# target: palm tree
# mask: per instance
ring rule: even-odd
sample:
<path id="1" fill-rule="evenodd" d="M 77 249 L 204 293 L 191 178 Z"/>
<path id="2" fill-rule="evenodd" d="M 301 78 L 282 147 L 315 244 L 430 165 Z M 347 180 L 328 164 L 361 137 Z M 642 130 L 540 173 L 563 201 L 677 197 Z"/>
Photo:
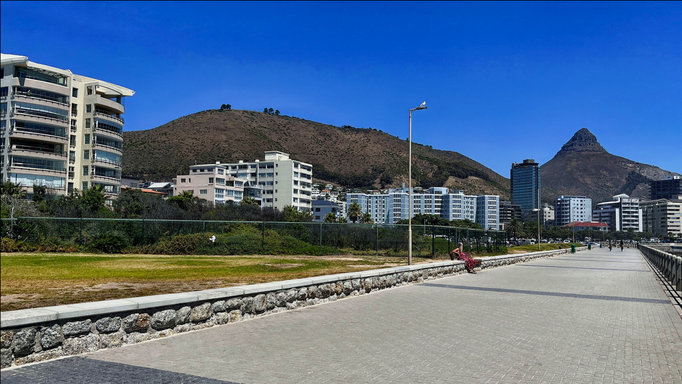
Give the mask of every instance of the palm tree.
<path id="1" fill-rule="evenodd" d="M 335 213 L 331 212 L 325 216 L 324 221 L 326 223 L 335 223 L 337 222 L 337 218 Z"/>
<path id="2" fill-rule="evenodd" d="M 17 198 L 24 198 L 26 195 L 22 185 L 19 183 L 15 184 L 9 181 L 5 183 L 0 183 L 0 195 L 4 195 Z"/>
<path id="3" fill-rule="evenodd" d="M 240 204 L 243 205 L 259 206 L 256 200 L 252 198 L 247 196 L 242 199 Z"/>
<path id="4" fill-rule="evenodd" d="M 367 212 L 363 214 L 361 219 L 362 223 L 369 224 L 373 224 L 373 219 L 372 221 L 371 214 L 368 212 Z"/>
<path id="5" fill-rule="evenodd" d="M 356 223 L 361 217 L 363 212 L 362 211 L 358 203 L 356 202 L 355 202 L 350 205 L 348 213 L 348 218 L 354 223 Z"/>

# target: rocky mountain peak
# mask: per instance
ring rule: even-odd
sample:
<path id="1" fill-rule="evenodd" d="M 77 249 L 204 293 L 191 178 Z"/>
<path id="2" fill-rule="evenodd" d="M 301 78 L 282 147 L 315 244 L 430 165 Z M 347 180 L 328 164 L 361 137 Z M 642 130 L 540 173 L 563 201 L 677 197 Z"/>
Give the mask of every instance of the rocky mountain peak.
<path id="1" fill-rule="evenodd" d="M 587 128 L 582 128 L 574 134 L 574 135 L 567 143 L 563 145 L 559 153 L 574 152 L 602 152 L 607 153 L 607 151 L 599 144 L 595 135 L 590 132 Z"/>

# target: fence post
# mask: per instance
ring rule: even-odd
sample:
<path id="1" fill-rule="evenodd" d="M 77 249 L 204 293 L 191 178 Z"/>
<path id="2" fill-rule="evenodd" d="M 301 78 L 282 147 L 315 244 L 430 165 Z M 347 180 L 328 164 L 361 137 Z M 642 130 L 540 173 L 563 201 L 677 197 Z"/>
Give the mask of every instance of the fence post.
<path id="1" fill-rule="evenodd" d="M 379 227 L 377 223 L 376 226 L 376 256 L 380 255 L 379 254 L 378 250 L 379 246 Z"/>
<path id="2" fill-rule="evenodd" d="M 435 228 L 433 224 L 432 227 L 432 259 L 435 258 Z"/>
<path id="3" fill-rule="evenodd" d="M 83 239 L 82 234 L 83 224 L 83 219 L 81 216 L 79 224 L 79 242 L 82 247 L 83 245 Z"/>
<path id="4" fill-rule="evenodd" d="M 320 222 L 319 239 L 319 254 L 321 257 L 322 253 L 322 234 L 323 222 Z"/>
<path id="5" fill-rule="evenodd" d="M 451 232 L 450 228 L 448 226 L 448 232 L 447 236 L 448 242 L 448 246 L 446 252 L 447 253 L 449 253 L 451 248 L 450 240 Z"/>
<path id="6" fill-rule="evenodd" d="M 142 246 L 146 245 L 145 244 L 145 219 L 142 219 Z"/>
<path id="7" fill-rule="evenodd" d="M 262 227 L 262 245 L 261 250 L 262 248 L 262 254 L 264 254 L 264 247 L 265 229 L 265 221 L 263 218 Z"/>
<path id="8" fill-rule="evenodd" d="M 202 246 L 205 246 L 205 221 L 202 221 Z"/>

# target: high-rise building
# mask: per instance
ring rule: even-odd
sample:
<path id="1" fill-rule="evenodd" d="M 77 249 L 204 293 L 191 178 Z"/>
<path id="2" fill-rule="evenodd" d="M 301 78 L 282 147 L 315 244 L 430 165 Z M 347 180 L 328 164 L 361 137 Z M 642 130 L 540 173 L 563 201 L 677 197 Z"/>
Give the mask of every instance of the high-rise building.
<path id="1" fill-rule="evenodd" d="M 556 198 L 554 204 L 555 226 L 562 226 L 574 222 L 590 222 L 592 219 L 592 199 L 584 196 L 563 196 L 563 195 Z"/>
<path id="2" fill-rule="evenodd" d="M 229 174 L 235 178 L 242 179 L 253 185 L 258 185 L 262 187 L 262 207 L 273 207 L 283 211 L 285 206 L 291 206 L 300 211 L 310 211 L 312 207 L 312 165 L 307 163 L 291 159 L 289 154 L 277 151 L 266 151 L 264 161 L 256 160 L 252 162 L 243 162 L 224 164 L 229 167 Z"/>
<path id="3" fill-rule="evenodd" d="M 676 200 L 682 199 L 682 176 L 671 176 L 661 180 L 652 180 L 650 183 L 650 199 L 653 200 L 663 199 Z"/>
<path id="4" fill-rule="evenodd" d="M 72 74 L 68 71 L 31 62 L 24 56 L 2 54 L 3 134 L 3 180 L 18 182 L 27 187 L 30 195 L 34 184 L 47 186 L 53 193 L 61 194 L 76 189 L 86 189 L 90 186 L 100 184 L 104 186 L 105 193 L 115 196 L 119 192 L 120 180 L 123 119 L 119 116 L 124 112 L 122 97 L 132 95 L 134 91 L 102 81 Z"/>
<path id="5" fill-rule="evenodd" d="M 677 236 L 682 236 L 682 199 L 677 200 L 660 199 L 643 202 L 641 204 L 642 210 L 643 232 L 650 232 L 655 236 L 667 236 L 671 233 Z"/>
<path id="6" fill-rule="evenodd" d="M 613 195 L 613 201 L 598 203 L 592 213 L 592 221 L 599 222 L 607 223 L 609 232 L 633 230 L 639 232 L 643 232 L 642 213 L 638 198 L 630 198 L 627 194 Z"/>
<path id="7" fill-rule="evenodd" d="M 541 177 L 539 164 L 532 159 L 526 159 L 521 163 L 513 163 L 510 173 L 511 187 L 510 191 L 512 204 L 520 204 L 522 216 L 524 220 L 532 219 L 532 210 L 540 208 L 539 197 L 539 193 L 541 186 Z"/>
<path id="8" fill-rule="evenodd" d="M 48 193 L 61 195 L 77 190 L 85 190 L 96 185 L 103 185 L 105 194 L 112 197 L 120 194 L 122 157 L 124 98 L 134 95 L 134 91 L 105 81 L 74 74 L 70 71 L 32 62 L 25 56 L 1 54 L 2 71 L 1 76 L 0 179 L 20 184 L 26 188 L 29 198 L 33 193 L 33 184 L 47 187 Z"/>

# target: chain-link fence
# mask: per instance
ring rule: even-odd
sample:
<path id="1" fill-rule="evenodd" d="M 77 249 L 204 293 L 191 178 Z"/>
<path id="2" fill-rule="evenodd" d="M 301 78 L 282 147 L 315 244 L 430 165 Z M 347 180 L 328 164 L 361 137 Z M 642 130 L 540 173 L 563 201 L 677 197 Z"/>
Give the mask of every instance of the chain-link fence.
<path id="1" fill-rule="evenodd" d="M 246 255 L 251 254 L 294 254 L 317 255 L 350 254 L 407 257 L 408 249 L 408 226 L 404 225 L 270 222 L 199 221 L 125 219 L 60 218 L 27 218 L 2 219 L 3 251 L 28 250 L 52 250 L 56 247 L 115 253 L 198 254 Z M 464 243 L 466 251 L 495 253 L 502 250 L 505 244 L 505 235 L 504 231 L 484 230 L 424 225 L 413 225 L 413 256 L 443 258 L 460 242 Z"/>

